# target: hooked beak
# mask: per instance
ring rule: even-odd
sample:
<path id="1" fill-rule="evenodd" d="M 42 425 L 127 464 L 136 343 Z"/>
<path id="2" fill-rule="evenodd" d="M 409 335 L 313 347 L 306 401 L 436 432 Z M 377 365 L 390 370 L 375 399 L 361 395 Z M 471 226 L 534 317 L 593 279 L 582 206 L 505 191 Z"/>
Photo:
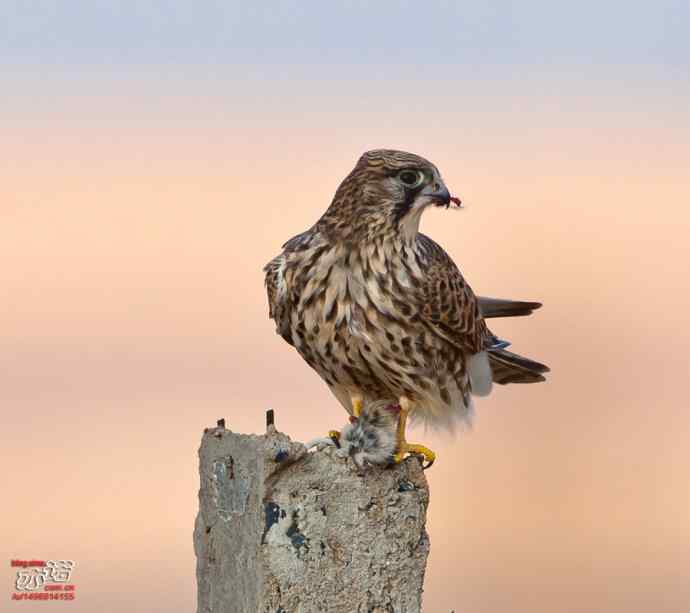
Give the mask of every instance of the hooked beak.
<path id="1" fill-rule="evenodd" d="M 435 205 L 440 206 L 449 206 L 451 202 L 451 196 L 446 186 L 440 181 L 434 181 L 428 185 L 422 190 L 420 195 L 425 196 L 433 200 Z"/>

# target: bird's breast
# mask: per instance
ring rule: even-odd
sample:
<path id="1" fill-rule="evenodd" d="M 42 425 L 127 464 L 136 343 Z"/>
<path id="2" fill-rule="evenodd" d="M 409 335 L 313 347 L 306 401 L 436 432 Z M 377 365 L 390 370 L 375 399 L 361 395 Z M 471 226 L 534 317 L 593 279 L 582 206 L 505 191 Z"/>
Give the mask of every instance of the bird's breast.
<path id="1" fill-rule="evenodd" d="M 411 312 L 402 305 L 410 302 L 412 293 L 421 276 L 421 270 L 411 253 L 409 259 L 393 247 L 378 243 L 373 243 L 358 248 L 346 249 L 338 246 L 325 251 L 306 266 L 301 285 L 297 287 L 297 315 L 307 329 L 316 326 L 341 330 L 344 325 L 352 336 L 367 339 L 367 332 L 372 326 L 384 328 L 393 321 L 406 317 Z"/>
<path id="2" fill-rule="evenodd" d="M 409 306 L 411 293 L 415 285 L 415 269 L 422 274 L 414 261 L 404 262 L 400 253 L 383 245 L 374 243 L 357 249 L 337 247 L 322 251 L 317 258 L 306 255 L 302 264 L 295 267 L 291 282 L 294 306 L 291 316 L 291 326 L 298 350 L 313 367 L 328 379 L 350 378 L 383 381 L 402 379 L 406 370 L 417 370 L 421 364 L 405 354 L 410 348 L 414 325 L 411 321 L 414 310 Z"/>
<path id="3" fill-rule="evenodd" d="M 388 248 L 380 244 L 373 244 L 357 249 L 333 247 L 303 254 L 300 261 L 286 265 L 286 283 L 291 296 L 290 319 L 291 336 L 300 354 L 322 376 L 347 408 L 348 393 L 355 391 L 371 399 L 397 399 L 403 395 L 415 400 L 425 416 L 443 420 L 458 407 L 468 407 L 466 361 L 458 349 L 430 331 L 419 318 L 420 305 L 418 288 L 423 281 L 418 254 Z"/>

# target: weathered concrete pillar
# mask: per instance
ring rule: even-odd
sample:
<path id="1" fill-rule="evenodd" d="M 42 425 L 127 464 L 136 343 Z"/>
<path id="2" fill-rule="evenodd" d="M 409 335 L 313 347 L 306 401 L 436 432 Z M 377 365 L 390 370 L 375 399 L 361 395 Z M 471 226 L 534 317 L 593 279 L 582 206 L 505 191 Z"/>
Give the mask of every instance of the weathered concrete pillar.
<path id="1" fill-rule="evenodd" d="M 412 458 L 391 469 L 371 468 L 362 477 L 349 459 L 339 457 L 332 448 L 308 453 L 304 446 L 269 426 L 266 436 L 235 434 L 222 426 L 205 431 L 200 448 L 200 507 L 193 536 L 197 559 L 198 613 L 416 613 L 421 611 L 422 588 L 429 543 L 425 527 L 428 487 L 418 461 Z"/>

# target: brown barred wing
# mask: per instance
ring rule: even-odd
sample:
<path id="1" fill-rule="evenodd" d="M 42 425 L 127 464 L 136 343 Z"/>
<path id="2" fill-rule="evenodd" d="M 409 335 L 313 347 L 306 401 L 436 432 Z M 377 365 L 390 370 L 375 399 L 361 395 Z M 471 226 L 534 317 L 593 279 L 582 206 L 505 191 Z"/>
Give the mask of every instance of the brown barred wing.
<path id="1" fill-rule="evenodd" d="M 480 311 L 477 298 L 448 254 L 433 240 L 420 233 L 417 237 L 420 263 L 425 273 L 425 278 L 418 290 L 418 311 L 420 319 L 434 332 L 448 342 L 458 347 L 468 354 L 473 354 L 483 351 L 490 335 Z"/>

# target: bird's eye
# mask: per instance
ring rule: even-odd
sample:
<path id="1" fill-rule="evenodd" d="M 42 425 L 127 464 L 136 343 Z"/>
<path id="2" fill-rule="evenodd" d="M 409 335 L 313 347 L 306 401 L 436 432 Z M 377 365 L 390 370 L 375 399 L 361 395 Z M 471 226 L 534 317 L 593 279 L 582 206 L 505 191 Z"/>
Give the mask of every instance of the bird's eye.
<path id="1" fill-rule="evenodd" d="M 417 187 L 421 185 L 425 179 L 424 173 L 418 170 L 403 170 L 399 173 L 398 177 L 401 182 L 404 185 L 409 188 L 413 188 Z"/>

